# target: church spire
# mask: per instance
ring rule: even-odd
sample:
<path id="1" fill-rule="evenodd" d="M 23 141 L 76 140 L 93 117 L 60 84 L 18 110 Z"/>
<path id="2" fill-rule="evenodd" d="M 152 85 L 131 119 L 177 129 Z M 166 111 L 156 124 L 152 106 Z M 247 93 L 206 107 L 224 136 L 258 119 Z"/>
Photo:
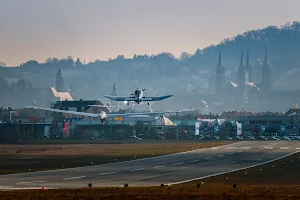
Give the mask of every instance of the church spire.
<path id="1" fill-rule="evenodd" d="M 271 85 L 271 68 L 268 61 L 268 54 L 267 49 L 266 47 L 265 52 L 264 63 L 262 69 L 262 87 L 264 91 L 265 89 L 265 91 L 270 89 Z"/>
<path id="2" fill-rule="evenodd" d="M 240 89 L 243 90 L 245 85 L 245 69 L 244 60 L 243 53 L 243 49 L 242 47 L 241 52 L 240 63 L 238 69 L 238 74 L 237 72 L 238 78 L 238 84 Z"/>
<path id="3" fill-rule="evenodd" d="M 246 66 L 250 66 L 249 55 L 249 48 L 247 48 L 246 62 Z"/>
<path id="4" fill-rule="evenodd" d="M 240 62 L 240 67 L 243 67 L 244 65 L 243 51 L 243 48 L 242 48 Z"/>
<path id="5" fill-rule="evenodd" d="M 267 47 L 265 50 L 264 64 L 264 66 L 269 66 L 268 57 Z"/>
<path id="6" fill-rule="evenodd" d="M 252 78 L 253 74 L 252 75 L 253 70 L 252 67 L 250 63 L 249 54 L 249 47 L 247 47 L 246 63 L 245 66 L 245 73 L 249 74 L 248 75 L 248 80 L 246 81 L 251 82 L 253 81 L 253 76 Z"/>
<path id="7" fill-rule="evenodd" d="M 215 81 L 216 81 L 216 93 L 220 93 L 223 92 L 223 89 L 225 85 L 225 69 L 222 62 L 222 56 L 221 51 L 220 49 L 219 54 L 218 65 L 217 65 Z"/>
<path id="8" fill-rule="evenodd" d="M 221 48 L 219 52 L 218 66 L 218 67 L 223 66 L 222 59 L 222 54 L 221 56 L 222 52 L 221 54 Z"/>

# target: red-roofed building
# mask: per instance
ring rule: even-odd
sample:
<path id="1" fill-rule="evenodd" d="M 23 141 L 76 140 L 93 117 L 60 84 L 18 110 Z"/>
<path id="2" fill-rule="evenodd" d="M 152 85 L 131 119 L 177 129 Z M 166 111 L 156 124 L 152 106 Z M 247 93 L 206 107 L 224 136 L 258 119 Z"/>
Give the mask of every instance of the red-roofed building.
<path id="1" fill-rule="evenodd" d="M 50 87 L 51 91 L 55 98 L 57 98 L 56 102 L 57 101 L 65 101 L 65 100 L 69 101 L 73 101 L 73 99 L 70 93 L 68 92 L 57 92 L 57 91 L 54 87 Z"/>

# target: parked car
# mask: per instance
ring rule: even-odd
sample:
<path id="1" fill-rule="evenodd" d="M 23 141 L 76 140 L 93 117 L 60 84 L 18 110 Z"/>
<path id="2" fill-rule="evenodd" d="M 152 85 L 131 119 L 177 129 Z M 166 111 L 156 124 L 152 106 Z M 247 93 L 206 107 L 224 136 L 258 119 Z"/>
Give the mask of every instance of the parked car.
<path id="1" fill-rule="evenodd" d="M 274 137 L 270 137 L 270 139 L 275 140 L 280 140 L 280 137 L 278 136 L 272 136 Z"/>
<path id="2" fill-rule="evenodd" d="M 252 135 L 248 135 L 248 138 L 252 140 L 255 140 L 255 137 Z"/>
<path id="3" fill-rule="evenodd" d="M 285 136 L 281 139 L 286 140 L 292 140 L 291 137 L 287 136 Z"/>
<path id="4" fill-rule="evenodd" d="M 300 140 L 300 136 L 294 136 L 293 138 L 296 140 Z"/>
<path id="5" fill-rule="evenodd" d="M 136 136 L 130 136 L 129 139 L 140 140 L 142 139 Z"/>
<path id="6" fill-rule="evenodd" d="M 220 137 L 218 136 L 213 136 L 214 139 L 220 140 Z"/>
<path id="7" fill-rule="evenodd" d="M 263 140 L 268 140 L 268 138 L 262 135 L 258 137 Z"/>
<path id="8" fill-rule="evenodd" d="M 244 140 L 243 137 L 244 136 L 237 136 L 236 138 L 239 140 Z"/>

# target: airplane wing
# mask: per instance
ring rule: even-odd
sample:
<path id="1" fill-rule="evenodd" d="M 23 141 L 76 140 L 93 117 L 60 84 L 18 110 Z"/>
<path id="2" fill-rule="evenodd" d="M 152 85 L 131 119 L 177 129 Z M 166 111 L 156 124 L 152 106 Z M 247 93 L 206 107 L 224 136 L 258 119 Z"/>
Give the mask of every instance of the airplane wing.
<path id="1" fill-rule="evenodd" d="M 25 106 L 25 108 L 35 109 L 39 110 L 43 110 L 53 112 L 63 113 L 68 114 L 77 115 L 91 117 L 99 117 L 99 114 L 90 113 L 80 112 L 73 111 L 61 110 L 57 109 L 45 108 L 39 107 L 29 106 Z"/>
<path id="2" fill-rule="evenodd" d="M 142 100 L 145 101 L 160 101 L 164 99 L 172 97 L 174 95 L 166 95 L 166 96 L 152 97 L 143 97 Z"/>
<path id="3" fill-rule="evenodd" d="M 75 115 L 85 116 L 89 117 L 93 117 L 97 118 L 100 117 L 100 114 L 88 113 L 83 112 L 69 111 L 56 109 L 46 108 L 30 106 L 26 106 L 25 108 L 28 108 L 42 110 L 54 112 L 70 114 Z M 170 113 L 176 113 L 181 111 L 167 111 L 165 112 L 152 112 L 138 113 L 134 113 L 116 114 L 106 114 L 106 118 L 122 117 L 131 116 L 136 116 L 145 115 L 152 116 L 165 114 Z"/>
<path id="4" fill-rule="evenodd" d="M 105 95 L 103 96 L 109 99 L 111 99 L 117 101 L 136 101 L 137 99 L 136 98 L 128 97 L 114 96 Z"/>
<path id="5" fill-rule="evenodd" d="M 117 114 L 107 114 L 108 119 L 109 118 L 120 117 L 125 117 L 140 116 L 153 116 L 166 114 L 171 113 L 178 113 L 181 111 L 168 111 L 164 112 L 149 112 L 137 113 L 133 113 Z"/>

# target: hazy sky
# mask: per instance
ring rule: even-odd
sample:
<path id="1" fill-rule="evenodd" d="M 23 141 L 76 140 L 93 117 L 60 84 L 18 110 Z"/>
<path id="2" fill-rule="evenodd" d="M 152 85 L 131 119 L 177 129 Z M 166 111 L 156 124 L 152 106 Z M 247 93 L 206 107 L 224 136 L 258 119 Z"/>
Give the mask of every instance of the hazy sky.
<path id="1" fill-rule="evenodd" d="M 160 52 L 170 52 L 177 56 L 184 51 L 193 53 L 198 47 L 202 48 L 212 44 L 216 44 L 224 39 L 249 30 L 263 28 L 270 25 L 282 25 L 289 21 L 295 21 L 300 20 L 300 0 L 294 0 L 0 0 L 0 60 L 10 65 L 18 65 L 32 59 L 43 62 L 49 57 L 64 57 L 71 55 L 75 58 L 79 57 L 83 60 L 90 61 L 98 59 L 106 60 L 110 57 L 114 58 L 118 55 L 124 55 L 131 58 L 134 54 L 156 54 Z"/>

